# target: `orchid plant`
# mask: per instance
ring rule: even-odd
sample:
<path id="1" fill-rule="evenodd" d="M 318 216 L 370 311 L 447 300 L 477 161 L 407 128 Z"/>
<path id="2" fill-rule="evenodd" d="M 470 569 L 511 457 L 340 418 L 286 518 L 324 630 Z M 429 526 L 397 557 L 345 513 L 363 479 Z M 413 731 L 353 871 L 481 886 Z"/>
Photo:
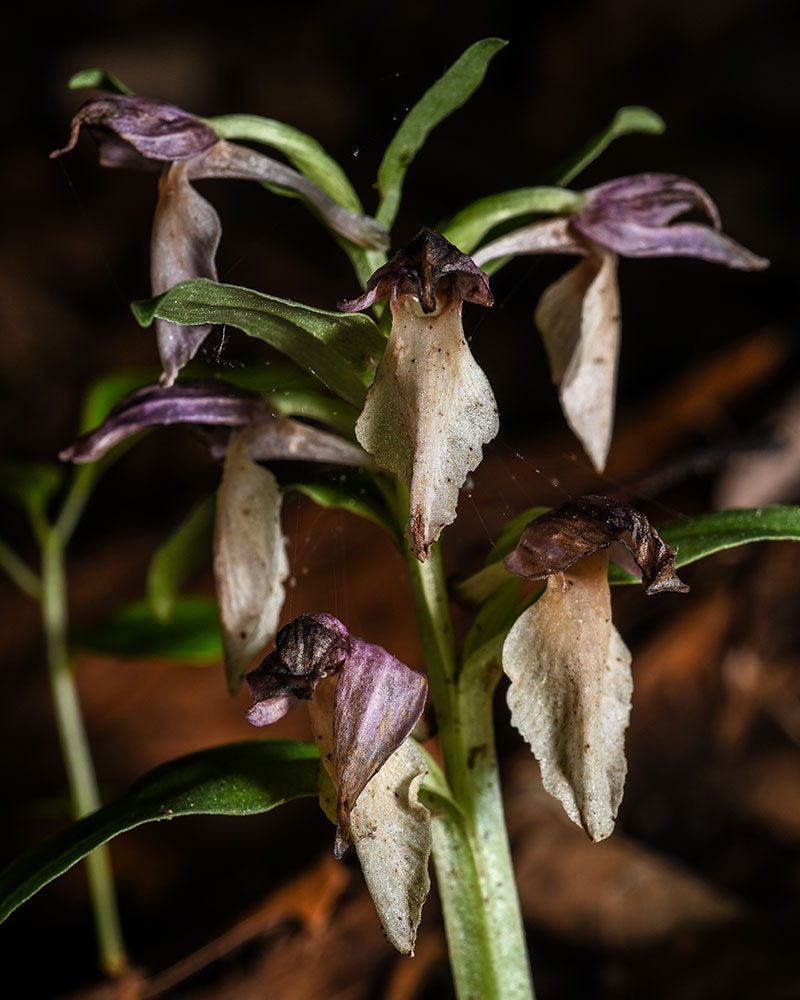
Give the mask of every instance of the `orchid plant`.
<path id="1" fill-rule="evenodd" d="M 434 861 L 457 995 L 485 1000 L 534 996 L 505 825 L 493 730 L 493 699 L 504 671 L 510 717 L 540 762 L 544 786 L 594 841 L 612 835 L 626 774 L 624 743 L 632 690 L 631 656 L 611 620 L 610 584 L 642 582 L 645 594 L 687 590 L 675 568 L 722 548 L 764 538 L 800 538 L 800 509 L 724 512 L 654 528 L 636 509 L 607 496 L 575 497 L 556 510 L 534 507 L 511 520 L 475 574 L 447 589 L 441 554 L 444 531 L 457 517 L 460 491 L 500 426 L 490 382 L 471 355 L 462 321 L 463 302 L 491 308 L 490 275 L 519 254 L 573 254 L 581 261 L 540 295 L 536 315 L 567 421 L 598 471 L 605 465 L 611 439 L 620 326 L 617 257 L 691 256 L 733 268 L 758 271 L 768 263 L 723 234 L 715 204 L 699 184 L 660 172 L 620 178 L 583 191 L 566 187 L 617 135 L 661 132 L 662 120 L 646 108 L 624 108 L 555 184 L 487 195 L 436 229 L 426 228 L 387 260 L 406 171 L 435 126 L 469 99 L 505 42 L 490 38 L 472 45 L 407 114 L 378 168 L 378 210 L 368 217 L 344 172 L 314 140 L 286 124 L 245 114 L 202 119 L 161 100 L 134 95 L 112 76 L 94 70 L 76 76 L 71 85 L 99 90 L 74 116 L 67 153 L 85 128 L 97 137 L 101 166 L 155 171 L 159 188 L 151 241 L 151 298 L 132 304 L 139 324 L 154 327 L 162 371 L 159 382 L 113 375 L 91 390 L 81 436 L 59 456 L 76 470 L 67 486 L 58 467 L 8 467 L 4 485 L 26 508 L 42 550 L 41 572 L 34 571 L 3 541 L 0 563 L 18 586 L 41 604 L 53 695 L 77 822 L 0 873 L 0 913 L 3 917 L 53 878 L 86 856 L 103 967 L 116 976 L 127 964 L 105 841 L 140 823 L 191 813 L 257 814 L 298 796 L 315 796 L 335 826 L 334 853 L 340 858 L 354 845 L 387 940 L 411 956 Z M 231 694 L 245 681 L 254 701 L 242 723 L 265 728 L 307 701 L 315 742 L 258 739 L 172 761 L 141 778 L 129 794 L 101 808 L 74 682 L 66 620 L 65 548 L 98 477 L 142 432 L 175 423 L 191 426 L 223 469 L 215 504 L 202 502 L 153 558 L 145 628 L 168 629 L 183 606 L 180 588 L 197 562 L 213 551 L 221 651 Z M 279 630 L 289 565 L 281 520 L 281 497 L 291 490 L 371 519 L 383 527 L 405 559 L 423 653 L 418 664 L 403 664 L 372 635 L 357 637 L 327 611 L 309 608 Z M 207 178 L 256 180 L 276 194 L 299 196 L 349 257 L 363 293 L 345 287 L 337 310 L 217 282 L 215 259 L 222 228 L 214 207 L 192 184 Z M 192 361 L 214 324 L 225 322 L 274 347 L 292 364 L 274 377 L 254 362 L 246 380 Z M 451 620 L 451 599 L 474 612 L 473 624 L 460 647 Z M 269 465 L 290 460 L 305 462 L 300 480 L 283 483 Z M 675 221 L 693 209 L 705 214 L 709 224 Z M 290 166 L 240 142 L 269 147 L 286 157 Z"/>

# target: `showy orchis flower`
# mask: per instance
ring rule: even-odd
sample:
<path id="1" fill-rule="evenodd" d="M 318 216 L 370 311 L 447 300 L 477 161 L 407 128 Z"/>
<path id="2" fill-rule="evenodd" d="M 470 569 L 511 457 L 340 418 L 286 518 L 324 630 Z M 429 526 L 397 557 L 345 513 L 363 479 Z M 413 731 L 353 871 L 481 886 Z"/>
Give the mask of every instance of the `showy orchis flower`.
<path id="1" fill-rule="evenodd" d="M 395 474 L 410 490 L 410 535 L 418 560 L 424 561 L 443 527 L 455 520 L 459 489 L 482 459 L 482 446 L 493 439 L 499 428 L 496 404 L 489 382 L 472 357 L 463 332 L 461 309 L 463 300 L 489 307 L 493 301 L 486 275 L 470 259 L 432 229 L 424 228 L 406 248 L 398 253 L 369 279 L 364 296 L 338 304 L 341 311 L 362 311 L 389 297 L 392 314 L 391 335 L 356 427 L 356 436 L 366 451 L 375 456 L 379 465 Z"/>
<path id="2" fill-rule="evenodd" d="M 507 696 L 513 724 L 527 740 L 539 762 L 545 789 L 561 801 L 568 815 L 596 841 L 610 836 L 622 796 L 627 767 L 624 752 L 624 734 L 629 719 L 632 684 L 630 652 L 612 623 L 608 578 L 609 546 L 622 541 L 641 571 L 645 594 L 688 590 L 674 572 L 674 554 L 642 514 L 625 504 L 604 497 L 586 496 L 569 502 L 529 523 L 517 548 L 504 561 L 508 571 L 527 579 L 548 581 L 543 595 L 516 620 L 505 641 L 502 654 L 503 669 L 511 681 Z"/>
<path id="3" fill-rule="evenodd" d="M 225 462 L 218 494 L 214 544 L 214 565 L 229 690 L 236 693 L 251 659 L 274 636 L 284 599 L 284 582 L 290 573 L 280 521 L 281 491 L 273 474 L 257 462 L 275 460 L 302 460 L 349 466 L 368 466 L 371 460 L 360 448 L 334 435 L 290 419 L 277 417 L 261 397 L 214 380 L 181 382 L 169 388 L 147 386 L 131 394 L 114 407 L 102 425 L 59 454 L 64 461 L 85 462 L 98 460 L 114 445 L 136 433 L 159 425 L 188 424 L 225 433 L 224 428 L 232 428 L 227 437 L 212 438 L 212 456 L 222 452 Z"/>
<path id="4" fill-rule="evenodd" d="M 536 322 L 542 334 L 565 417 L 599 472 L 604 469 L 611 440 L 620 331 L 619 289 L 617 283 L 617 255 L 632 257 L 690 256 L 742 270 L 761 270 L 769 264 L 721 232 L 719 213 L 709 195 L 691 180 L 670 174 L 647 173 L 606 182 L 585 192 L 585 201 L 571 216 L 555 218 L 519 229 L 482 247 L 473 255 L 480 265 L 505 255 L 549 253 L 578 254 L 585 259 L 543 292 L 536 311 Z M 694 222 L 672 222 L 679 216 L 694 209 L 707 217 L 711 225 Z"/>
<path id="5" fill-rule="evenodd" d="M 427 866 L 431 843 L 430 815 L 416 798 L 426 767 L 420 750 L 408 738 L 423 713 L 428 682 L 381 647 L 350 636 L 344 624 L 328 613 L 304 614 L 277 632 L 275 650 L 245 678 L 255 702 L 246 715 L 251 724 L 261 726 L 275 722 L 300 700 L 309 700 L 312 726 L 324 769 L 335 789 L 336 857 L 342 857 L 352 839 L 388 939 L 403 952 L 411 953 L 423 903 L 429 888 Z"/>
<path id="6" fill-rule="evenodd" d="M 72 119 L 70 139 L 66 147 L 50 154 L 57 157 L 75 147 L 81 127 L 101 128 L 100 161 L 102 166 L 144 169 L 165 164 L 159 183 L 159 194 L 151 240 L 151 288 L 154 296 L 162 293 L 181 281 L 196 278 L 217 279 L 215 258 L 221 235 L 221 223 L 212 205 L 193 188 L 190 181 L 208 178 L 225 178 L 254 180 L 292 189 L 310 202 L 333 230 L 360 246 L 387 249 L 388 237 L 382 226 L 370 217 L 355 214 L 337 204 L 304 175 L 262 153 L 220 139 L 206 123 L 166 102 L 138 96 L 109 95 L 86 103 Z M 156 334 L 163 367 L 162 384 L 172 386 L 180 369 L 193 358 L 211 329 L 211 325 L 185 326 L 156 318 Z"/>

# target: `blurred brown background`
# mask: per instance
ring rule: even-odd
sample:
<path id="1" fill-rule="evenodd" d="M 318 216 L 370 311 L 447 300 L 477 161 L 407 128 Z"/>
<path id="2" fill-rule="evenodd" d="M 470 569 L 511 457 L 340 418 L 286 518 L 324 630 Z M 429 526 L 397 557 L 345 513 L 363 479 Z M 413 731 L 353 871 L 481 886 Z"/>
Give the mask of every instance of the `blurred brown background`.
<path id="1" fill-rule="evenodd" d="M 133 3 L 42 12 L 18 7 L 7 24 L 3 238 L 0 289 L 3 458 L 51 459 L 74 435 L 81 395 L 91 379 L 113 367 L 155 364 L 153 335 L 134 324 L 127 302 L 148 295 L 148 241 L 155 191 L 153 177 L 100 170 L 88 137 L 70 157 L 50 162 L 83 95 L 66 91 L 68 76 L 85 66 L 107 67 L 137 92 L 164 98 L 202 115 L 246 111 L 286 121 L 315 136 L 346 167 L 369 211 L 376 165 L 405 111 L 470 42 L 491 34 L 510 39 L 470 104 L 437 129 L 409 171 L 395 244 L 486 193 L 533 184 L 606 124 L 621 104 L 647 104 L 666 118 L 664 137 L 623 137 L 576 182 L 583 186 L 646 169 L 683 173 L 703 184 L 719 204 L 726 232 L 774 263 L 768 272 L 749 276 L 689 260 L 621 262 L 623 337 L 617 434 L 606 477 L 596 477 L 564 425 L 531 316 L 538 295 L 566 266 L 559 259 L 519 259 L 494 279 L 496 309 L 466 316 L 474 352 L 495 386 L 503 426 L 450 533 L 448 565 L 453 574 L 474 571 L 505 519 L 534 503 L 555 503 L 576 490 L 625 494 L 659 521 L 721 504 L 800 501 L 796 359 L 796 164 L 786 152 L 798 121 L 797 36 L 792 4 L 749 0 L 659 3 L 608 0 L 519 4 L 251 6 L 228 4 Z M 789 998 L 800 995 L 800 958 L 796 943 L 800 880 L 799 551 L 772 542 L 722 555 L 686 571 L 691 596 L 647 599 L 632 590 L 615 595 L 617 623 L 634 651 L 635 705 L 628 742 L 630 775 L 616 835 L 593 847 L 540 792 L 535 766 L 497 704 L 510 824 L 539 997 Z M 138 995 L 417 1000 L 451 995 L 436 903 L 428 901 L 415 961 L 398 960 L 384 943 L 356 867 L 329 862 L 332 830 L 311 802 L 250 819 L 188 819 L 137 830 L 113 844 L 126 936 L 140 976 Z M 153 435 L 123 458 L 99 487 L 72 547 L 70 595 L 74 621 L 88 624 L 142 593 L 149 556 L 195 500 L 214 490 L 219 473 L 190 434 L 173 428 Z M 248 699 L 228 700 L 219 667 L 190 668 L 83 658 L 77 668 L 103 793 L 111 799 L 146 768 L 190 750 L 252 736 L 241 715 Z M 295 579 L 284 617 L 324 608 L 417 667 L 420 658 L 402 587 L 402 563 L 372 526 L 292 500 L 284 518 Z M 35 609 L 1 577 L 3 668 L 0 850 L 4 861 L 65 824 L 66 806 Z M 245 183 L 204 185 L 223 219 L 220 279 L 329 307 L 357 290 L 345 259 L 301 206 Z M 86 995 L 98 982 L 82 873 L 76 868 L 17 912 L 1 930 L 4 998 Z M 236 330 L 211 340 L 207 356 L 225 367 L 255 353 Z M 35 557 L 19 514 L 4 507 L 2 536 Z M 271 735 L 304 735 L 300 712 Z M 208 570 L 190 588 L 210 593 Z"/>

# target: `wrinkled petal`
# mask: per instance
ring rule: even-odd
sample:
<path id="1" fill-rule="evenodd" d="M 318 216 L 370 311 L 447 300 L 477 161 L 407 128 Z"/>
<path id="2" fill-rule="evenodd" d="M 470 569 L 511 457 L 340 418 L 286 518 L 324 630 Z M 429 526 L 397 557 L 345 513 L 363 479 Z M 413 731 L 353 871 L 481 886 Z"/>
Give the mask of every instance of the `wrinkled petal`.
<path id="1" fill-rule="evenodd" d="M 310 706 L 312 727 L 319 744 L 321 756 L 338 790 L 335 854 L 341 858 L 350 843 L 350 814 L 364 788 L 394 751 L 405 741 L 422 715 L 427 694 L 427 681 L 423 676 L 413 671 L 379 646 L 351 638 L 349 654 L 339 675 L 334 694 L 330 685 L 319 685 Z"/>
<path id="2" fill-rule="evenodd" d="M 153 295 L 159 295 L 181 281 L 197 278 L 217 279 L 215 259 L 222 232 L 219 217 L 209 202 L 199 194 L 188 181 L 188 163 L 180 162 L 172 165 L 162 176 L 159 183 L 159 197 L 155 213 L 151 241 L 151 286 Z M 159 353 L 164 370 L 160 381 L 165 387 L 172 386 L 180 369 L 193 358 L 212 328 L 211 324 L 185 326 L 157 318 L 155 324 Z"/>
<path id="3" fill-rule="evenodd" d="M 247 721 L 252 725 L 260 727 L 272 724 L 282 718 L 298 703 L 299 699 L 290 695 L 285 696 L 278 696 L 254 703 L 245 713 Z"/>
<path id="4" fill-rule="evenodd" d="M 686 177 L 666 173 L 649 172 L 615 179 L 593 187 L 586 192 L 586 201 L 571 217 L 580 233 L 586 227 L 612 225 L 616 222 L 630 222 L 651 228 L 664 227 L 679 215 L 695 210 L 705 215 L 716 230 L 721 228 L 719 212 L 709 194 L 699 185 Z"/>
<path id="5" fill-rule="evenodd" d="M 379 465 L 397 475 L 410 491 L 410 534 L 418 559 L 422 562 L 444 526 L 455 520 L 459 489 L 482 459 L 482 447 L 496 435 L 499 428 L 496 403 L 489 382 L 472 357 L 464 337 L 461 316 L 462 300 L 490 307 L 493 301 L 486 276 L 470 259 L 435 231 L 424 227 L 404 250 L 400 251 L 368 280 L 366 293 L 358 299 L 338 303 L 343 311 L 359 311 L 390 295 L 393 321 L 389 340 L 356 426 L 356 437 L 364 449 L 375 457 Z"/>
<path id="6" fill-rule="evenodd" d="M 545 789 L 561 801 L 568 815 L 596 841 L 610 836 L 622 797 L 625 776 L 624 733 L 628 724 L 632 686 L 629 651 L 611 623 L 610 591 L 607 579 L 608 554 L 598 552 L 564 573 L 549 578 L 546 590 L 539 600 L 522 614 L 505 639 L 502 656 L 503 669 L 511 681 L 507 696 L 512 722 L 530 745 L 539 762 Z"/>
<path id="7" fill-rule="evenodd" d="M 585 255 L 589 252 L 584 242 L 570 230 L 568 217 L 556 217 L 515 230 L 481 247 L 474 255 L 474 260 L 477 265 L 483 266 L 493 259 L 509 255 L 561 253 L 568 254 Z"/>
<path id="8" fill-rule="evenodd" d="M 341 311 L 352 312 L 362 311 L 382 300 L 399 296 L 412 296 L 418 300 L 424 313 L 434 313 L 437 308 L 436 294 L 439 284 L 446 278 L 450 279 L 443 288 L 448 294 L 452 291 L 457 298 L 489 307 L 493 301 L 487 277 L 475 262 L 434 230 L 424 227 L 404 249 L 396 253 L 388 263 L 377 269 L 367 282 L 365 294 L 358 298 L 339 302 L 338 307 Z"/>
<path id="9" fill-rule="evenodd" d="M 413 740 L 406 740 L 387 760 L 376 775 L 368 782 L 351 814 L 351 836 L 386 939 L 401 953 L 412 956 L 422 908 L 430 888 L 428 865 L 432 844 L 432 828 L 430 812 L 419 802 L 419 790 L 427 770 L 424 756 Z M 319 689 L 321 702 L 326 703 L 328 715 L 326 730 L 319 742 L 322 761 L 318 778 L 320 806 L 333 823 L 337 823 L 337 796 L 334 773 L 331 767 L 333 690 L 324 695 L 327 680 Z"/>
<path id="10" fill-rule="evenodd" d="M 375 464 L 373 459 L 358 446 L 338 436 L 291 419 L 270 415 L 270 419 L 264 419 L 253 425 L 248 436 L 248 453 L 255 461 L 294 460 L 371 469 Z M 227 452 L 230 432 L 221 427 L 203 428 L 202 436 L 208 448 L 210 456 L 217 460 L 223 460 Z"/>
<path id="11" fill-rule="evenodd" d="M 677 577 L 674 565 L 675 552 L 663 540 L 644 515 L 628 504 L 601 496 L 588 495 L 570 500 L 559 508 L 549 511 L 528 524 L 515 550 L 505 558 L 504 565 L 509 572 L 532 580 L 541 580 L 563 572 L 577 562 L 619 541 L 624 544 L 641 572 L 645 593 L 652 595 L 664 591 L 686 592 L 689 588 Z"/>
<path id="12" fill-rule="evenodd" d="M 494 438 L 499 428 L 497 409 L 489 381 L 472 356 L 463 333 L 460 301 L 454 301 L 435 316 L 415 315 L 400 302 L 392 300 L 393 322 L 390 338 L 356 427 L 356 437 L 364 449 L 374 456 L 380 466 L 396 474 L 410 489 L 410 532 L 418 559 L 423 560 L 444 526 L 455 520 L 460 487 L 482 459 L 482 446 Z"/>
<path id="13" fill-rule="evenodd" d="M 147 158 L 138 153 L 130 144 L 112 132 L 104 132 L 97 135 L 98 159 L 100 166 L 113 169 L 127 169 L 139 172 L 159 174 L 163 171 L 164 165 L 163 161 Z"/>
<path id="14" fill-rule="evenodd" d="M 248 452 L 253 460 L 297 460 L 365 468 L 373 467 L 372 459 L 359 447 L 336 435 L 289 418 L 277 418 L 269 423 L 261 423 L 253 427 L 248 437 Z"/>
<path id="15" fill-rule="evenodd" d="M 284 598 L 284 582 L 290 573 L 280 521 L 281 493 L 274 476 L 249 458 L 247 451 L 247 430 L 239 432 L 230 443 L 218 493 L 214 543 L 214 570 L 222 630 L 226 675 L 231 693 L 236 693 L 252 656 L 270 640 L 276 631 Z"/>
<path id="16" fill-rule="evenodd" d="M 615 400 L 615 391 L 620 332 L 619 294 L 616 277 L 617 263 L 616 255 L 597 247 L 596 252 L 587 257 L 545 290 L 538 303 L 535 317 L 549 357 L 553 381 L 558 385 L 560 402 L 567 422 L 578 438 L 598 471 L 604 470 L 612 435 Z"/>
<path id="17" fill-rule="evenodd" d="M 636 258 L 682 256 L 692 257 L 742 270 L 762 270 L 769 266 L 769 260 L 754 254 L 725 234 L 698 223 L 681 223 L 655 230 L 629 223 L 619 229 L 620 239 L 607 235 L 612 249 L 626 256 Z"/>
<path id="18" fill-rule="evenodd" d="M 82 126 L 107 128 L 113 131 L 144 157 L 164 161 L 183 160 L 203 153 L 219 142 L 217 135 L 203 122 L 177 107 L 161 100 L 138 96 L 108 95 L 85 103 L 72 120 L 69 142 L 65 147 L 50 154 L 53 158 L 74 149 Z"/>
<path id="19" fill-rule="evenodd" d="M 128 395 L 112 409 L 103 424 L 60 452 L 61 461 L 86 462 L 95 461 L 119 442 L 132 435 L 154 426 L 186 423 L 208 425 L 240 426 L 275 419 L 261 397 L 216 380 L 196 380 L 182 382 L 169 388 L 152 385 L 141 388 Z"/>
<path id="20" fill-rule="evenodd" d="M 690 256 L 742 270 L 756 270 L 766 268 L 769 262 L 746 249 L 720 231 L 719 214 L 711 198 L 699 185 L 684 177 L 669 174 L 649 173 L 615 180 L 590 189 L 586 203 L 570 217 L 570 226 L 582 236 L 619 254 L 631 257 Z M 691 222 L 669 225 L 675 217 L 696 209 L 708 216 L 712 226 Z"/>
<path id="21" fill-rule="evenodd" d="M 423 905 L 430 889 L 428 866 L 432 843 L 431 817 L 426 807 L 419 802 L 418 793 L 428 769 L 423 754 L 413 740 L 407 740 L 388 759 L 364 788 L 351 814 L 351 835 L 369 891 L 374 903 L 386 938 L 401 953 L 412 956 Z"/>
<path id="22" fill-rule="evenodd" d="M 347 631 L 339 620 L 325 613 L 309 613 L 301 616 L 282 628 L 275 637 L 275 650 L 268 655 L 257 668 L 246 675 L 246 682 L 255 703 L 247 713 L 248 721 L 255 725 L 266 725 L 281 717 L 299 700 L 307 700 L 311 698 L 319 681 L 340 669 L 351 648 Z"/>
<path id="23" fill-rule="evenodd" d="M 188 167 L 190 179 L 222 178 L 252 180 L 281 186 L 297 192 L 314 205 L 332 229 L 360 246 L 388 250 L 389 238 L 384 227 L 371 217 L 354 213 L 337 204 L 315 184 L 303 175 L 282 163 L 254 150 L 221 139 L 209 152 L 192 160 Z"/>

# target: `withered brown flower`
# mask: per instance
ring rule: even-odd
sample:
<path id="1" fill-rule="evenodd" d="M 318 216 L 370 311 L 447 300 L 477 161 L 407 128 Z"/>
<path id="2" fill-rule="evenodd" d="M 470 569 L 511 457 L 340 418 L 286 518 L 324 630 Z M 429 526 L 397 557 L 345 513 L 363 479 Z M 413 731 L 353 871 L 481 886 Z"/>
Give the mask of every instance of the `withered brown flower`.
<path id="1" fill-rule="evenodd" d="M 356 427 L 357 439 L 382 467 L 396 474 L 410 490 L 410 535 L 418 560 L 424 561 L 443 527 L 455 520 L 459 491 L 469 473 L 481 463 L 482 447 L 498 433 L 499 425 L 495 400 L 487 378 L 474 360 L 465 339 L 461 317 L 462 301 L 491 306 L 493 302 L 486 275 L 467 257 L 435 231 L 426 228 L 369 279 L 364 296 L 338 305 L 344 311 L 361 311 L 388 297 L 393 317 L 390 338 Z"/>
<path id="2" fill-rule="evenodd" d="M 548 581 L 543 595 L 519 617 L 504 641 L 502 667 L 511 681 L 507 696 L 513 723 L 528 742 L 540 764 L 544 788 L 561 801 L 569 817 L 584 828 L 594 841 L 611 835 L 622 796 L 627 767 L 624 750 L 624 733 L 628 723 L 632 690 L 631 655 L 612 623 L 608 571 L 610 546 L 622 541 L 641 571 L 645 593 L 689 590 L 675 574 L 674 554 L 642 514 L 625 504 L 601 496 L 584 496 L 541 516 L 528 525 L 517 548 L 504 560 L 508 571 L 528 579 Z"/>

